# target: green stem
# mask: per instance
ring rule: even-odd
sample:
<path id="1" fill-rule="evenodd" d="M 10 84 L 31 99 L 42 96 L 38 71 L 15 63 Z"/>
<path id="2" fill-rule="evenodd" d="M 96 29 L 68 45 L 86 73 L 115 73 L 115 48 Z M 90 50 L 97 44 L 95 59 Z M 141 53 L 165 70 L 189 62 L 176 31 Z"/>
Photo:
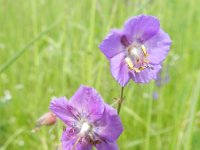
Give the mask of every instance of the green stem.
<path id="1" fill-rule="evenodd" d="M 121 92 L 119 102 L 118 101 L 118 106 L 117 111 L 119 115 L 121 108 L 121 106 L 124 100 L 124 95 L 123 97 L 124 91 L 124 87 L 121 87 Z"/>
<path id="2" fill-rule="evenodd" d="M 149 102 L 148 106 L 149 105 L 147 117 L 147 129 L 146 133 L 145 146 L 145 150 L 149 150 L 150 139 L 151 131 L 151 126 L 152 112 L 153 100 L 151 99 L 150 98 Z"/>
<path id="3" fill-rule="evenodd" d="M 195 84 L 193 92 L 190 98 L 191 105 L 190 107 L 189 118 L 188 116 L 189 121 L 185 137 L 186 137 L 185 146 L 185 150 L 190 150 L 191 148 L 191 144 L 193 133 L 195 118 L 197 108 L 199 100 L 200 92 L 199 93 L 200 89 L 200 77 L 199 79 L 200 70 L 198 74 L 197 73 L 196 82 L 196 86 Z"/>

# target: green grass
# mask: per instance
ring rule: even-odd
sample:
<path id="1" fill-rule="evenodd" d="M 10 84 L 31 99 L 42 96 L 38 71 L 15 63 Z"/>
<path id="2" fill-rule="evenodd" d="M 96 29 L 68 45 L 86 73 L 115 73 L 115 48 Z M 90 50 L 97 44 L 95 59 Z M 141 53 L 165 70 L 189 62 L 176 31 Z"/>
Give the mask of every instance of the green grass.
<path id="1" fill-rule="evenodd" d="M 0 150 L 28 150 L 40 149 L 45 150 L 54 150 L 59 141 L 60 135 L 62 131 L 62 125 L 60 122 L 51 133 L 49 128 L 44 128 L 36 133 L 30 133 L 38 117 L 47 111 L 51 97 L 64 95 L 70 98 L 81 83 L 95 87 L 99 92 L 107 103 L 112 103 L 114 97 L 120 96 L 120 87 L 112 77 L 109 70 L 109 63 L 97 47 L 111 28 L 117 28 L 122 27 L 124 21 L 129 17 L 143 13 L 157 16 L 160 19 L 162 28 L 169 34 L 173 42 L 171 50 L 163 66 L 169 66 L 170 82 L 161 88 L 157 89 L 154 82 L 144 85 L 138 85 L 131 81 L 125 89 L 125 102 L 122 107 L 120 114 L 124 127 L 124 131 L 118 141 L 119 146 L 121 150 L 199 150 L 200 146 L 200 117 L 198 112 L 200 111 L 200 66 L 200 48 L 199 44 L 200 34 L 200 11 L 199 7 L 200 3 L 196 0 L 100 0 L 84 0 L 80 1 L 64 0 L 0 0 Z M 156 102 L 152 100 L 152 91 L 159 90 L 159 98 Z M 12 96 L 11 100 L 5 101 L 4 94 L 8 90 Z"/>

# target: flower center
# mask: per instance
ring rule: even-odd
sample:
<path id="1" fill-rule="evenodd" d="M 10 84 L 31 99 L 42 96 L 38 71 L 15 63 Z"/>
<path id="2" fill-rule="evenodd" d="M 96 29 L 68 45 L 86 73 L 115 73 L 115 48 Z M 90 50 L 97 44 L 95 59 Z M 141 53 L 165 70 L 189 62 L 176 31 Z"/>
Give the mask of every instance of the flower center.
<path id="1" fill-rule="evenodd" d="M 77 139 L 74 144 L 72 150 L 75 150 L 78 143 L 85 143 L 89 144 L 88 143 L 92 145 L 96 145 L 101 143 L 100 139 L 97 137 L 96 136 L 93 124 L 90 124 L 86 119 L 82 119 L 78 124 L 76 127 L 79 131 L 77 135 L 76 134 L 77 138 Z"/>
<path id="2" fill-rule="evenodd" d="M 127 64 L 130 70 L 133 70 L 138 73 L 145 69 L 145 68 L 149 68 L 153 69 L 154 68 L 150 65 L 149 64 L 149 60 L 147 58 L 148 54 L 144 45 L 138 45 L 140 46 L 133 44 L 127 47 L 127 57 L 126 55 L 125 61 Z"/>
<path id="3" fill-rule="evenodd" d="M 85 121 L 82 125 L 80 132 L 80 134 L 83 134 L 84 135 L 88 133 L 91 129 L 91 125 L 86 122 Z"/>
<path id="4" fill-rule="evenodd" d="M 133 61 L 137 61 L 138 62 L 142 57 L 141 51 L 137 48 L 135 47 L 132 48 L 132 46 L 129 50 L 128 48 L 128 52 L 130 56 L 131 58 L 132 56 Z"/>

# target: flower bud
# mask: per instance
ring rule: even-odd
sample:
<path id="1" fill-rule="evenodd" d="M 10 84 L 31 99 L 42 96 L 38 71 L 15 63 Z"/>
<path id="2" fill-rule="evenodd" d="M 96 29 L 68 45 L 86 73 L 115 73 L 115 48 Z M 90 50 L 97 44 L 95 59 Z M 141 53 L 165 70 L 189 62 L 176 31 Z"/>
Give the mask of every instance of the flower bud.
<path id="1" fill-rule="evenodd" d="M 56 122 L 56 115 L 55 114 L 51 112 L 48 112 L 44 114 L 38 119 L 36 126 L 37 127 L 45 126 L 49 126 L 55 124 Z"/>

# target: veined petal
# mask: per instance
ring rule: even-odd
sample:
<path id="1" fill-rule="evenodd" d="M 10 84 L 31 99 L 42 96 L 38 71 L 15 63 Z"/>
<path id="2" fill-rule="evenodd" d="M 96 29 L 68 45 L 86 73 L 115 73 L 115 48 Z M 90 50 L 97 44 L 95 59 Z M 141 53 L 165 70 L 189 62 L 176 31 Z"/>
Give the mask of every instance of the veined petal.
<path id="1" fill-rule="evenodd" d="M 120 85 L 124 87 L 128 82 L 130 79 L 129 69 L 128 66 L 125 62 L 125 54 L 121 53 L 117 55 L 111 59 L 110 60 L 111 74 L 112 72 L 113 77 L 117 80 Z"/>
<path id="2" fill-rule="evenodd" d="M 111 143 L 107 142 L 109 143 L 103 143 L 96 145 L 97 150 L 118 150 L 118 146 L 117 146 L 116 142 Z"/>
<path id="3" fill-rule="evenodd" d="M 154 80 L 158 78 L 158 72 L 160 71 L 161 67 L 161 65 L 152 65 L 153 69 L 147 68 L 138 73 L 137 73 L 133 71 L 132 72 L 132 76 L 131 76 L 133 80 L 137 83 L 148 83 L 152 80 L 154 79 Z"/>
<path id="4" fill-rule="evenodd" d="M 106 57 L 109 59 L 122 52 L 125 51 L 123 44 L 122 46 L 121 40 L 122 34 L 120 30 L 112 30 L 108 35 L 102 42 L 99 47 Z"/>
<path id="5" fill-rule="evenodd" d="M 104 112 L 101 119 L 96 122 L 95 125 L 95 132 L 100 138 L 104 139 L 109 142 L 113 142 L 117 140 L 118 136 L 119 137 L 123 130 L 123 127 L 119 116 L 118 115 L 116 110 L 110 106 L 106 104 L 105 103 L 105 107 Z"/>
<path id="6" fill-rule="evenodd" d="M 102 115 L 104 110 L 104 103 L 102 97 L 98 94 L 96 90 L 90 87 L 85 86 L 81 85 L 80 87 L 70 100 L 70 104 L 74 107 L 77 108 L 78 112 L 82 114 L 80 115 L 83 115 L 89 119 L 90 121 L 94 121 L 100 118 L 101 118 Z"/>
<path id="7" fill-rule="evenodd" d="M 168 34 L 166 33 L 161 29 L 160 29 L 158 33 L 149 40 L 145 42 L 145 45 L 147 48 L 149 55 L 148 59 L 149 59 L 152 64 L 160 64 L 166 57 L 170 49 L 171 44 L 171 40 Z"/>
<path id="8" fill-rule="evenodd" d="M 78 136 L 72 137 L 74 138 L 69 137 L 68 133 L 69 135 L 69 132 L 67 131 L 63 131 L 62 137 L 61 142 L 62 140 L 62 146 L 63 150 L 72 150 L 74 146 L 76 144 L 75 148 L 75 150 L 92 150 L 92 145 L 89 144 L 84 142 L 78 142 L 76 141 L 78 140 L 79 137 Z M 78 143 L 77 144 L 75 143 L 77 142 Z"/>
<path id="9" fill-rule="evenodd" d="M 69 103 L 65 97 L 61 97 L 59 98 L 53 99 L 50 104 L 50 110 L 59 118 L 66 124 L 70 126 L 74 124 L 75 121 L 76 123 L 76 118 L 78 114 L 78 111 L 77 113 L 76 109 L 69 105 Z"/>
<path id="10" fill-rule="evenodd" d="M 160 25 L 159 21 L 156 17 L 152 16 L 142 15 L 140 15 L 138 16 L 130 18 L 128 21 L 127 20 L 124 26 L 124 32 L 128 39 L 133 42 L 134 41 L 138 41 L 143 43 L 144 42 L 152 37 L 159 31 Z"/>

